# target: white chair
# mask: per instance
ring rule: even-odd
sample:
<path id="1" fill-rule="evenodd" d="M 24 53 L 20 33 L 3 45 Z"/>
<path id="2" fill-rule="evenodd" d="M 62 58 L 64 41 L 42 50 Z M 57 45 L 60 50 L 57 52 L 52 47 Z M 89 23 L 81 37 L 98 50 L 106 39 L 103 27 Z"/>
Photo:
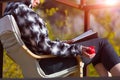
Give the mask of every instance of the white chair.
<path id="1" fill-rule="evenodd" d="M 21 35 L 19 31 L 18 27 L 14 18 L 12 15 L 7 15 L 0 19 L 0 39 L 4 48 L 7 52 L 7 55 L 13 60 L 21 67 L 23 74 L 24 77 L 27 78 L 40 78 L 38 77 L 46 78 L 63 77 L 69 76 L 70 75 L 74 73 L 75 73 L 75 74 L 79 72 L 80 75 L 77 75 L 81 77 L 84 75 L 82 75 L 83 71 L 82 73 L 83 69 L 82 71 L 83 63 L 81 62 L 80 62 L 80 66 L 78 65 L 74 66 L 64 70 L 54 73 L 50 74 L 51 75 L 46 75 L 42 69 L 41 68 L 38 61 L 37 60 L 37 59 L 41 60 L 39 59 L 54 57 L 56 56 L 46 55 L 37 55 L 33 53 L 26 47 L 24 43 L 21 39 Z M 81 61 L 79 58 L 78 57 L 78 61 Z M 81 72 L 77 71 L 80 70 Z M 82 66 L 81 64 L 82 63 Z M 81 68 L 78 68 L 79 67 Z"/>

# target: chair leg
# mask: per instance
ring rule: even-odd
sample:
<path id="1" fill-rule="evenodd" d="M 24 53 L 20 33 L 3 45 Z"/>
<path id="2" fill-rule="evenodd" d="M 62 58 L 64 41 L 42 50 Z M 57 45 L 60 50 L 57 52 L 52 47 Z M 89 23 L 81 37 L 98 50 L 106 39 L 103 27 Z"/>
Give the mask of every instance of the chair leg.
<path id="1" fill-rule="evenodd" d="M 3 62 L 3 47 L 1 43 L 1 40 L 0 42 L 0 78 L 2 78 L 2 74 Z M 0 19 L 2 16 L 2 3 L 0 3 Z"/>
<path id="2" fill-rule="evenodd" d="M 88 76 L 88 68 L 87 67 L 89 66 L 85 65 L 84 64 L 83 72 L 83 76 Z"/>
<path id="3" fill-rule="evenodd" d="M 2 78 L 3 68 L 3 47 L 1 41 L 0 42 L 0 78 Z"/>
<path id="4" fill-rule="evenodd" d="M 84 63 L 82 61 L 81 57 L 79 55 L 75 58 L 77 58 L 78 64 L 79 73 L 79 77 L 83 77 L 83 71 Z"/>

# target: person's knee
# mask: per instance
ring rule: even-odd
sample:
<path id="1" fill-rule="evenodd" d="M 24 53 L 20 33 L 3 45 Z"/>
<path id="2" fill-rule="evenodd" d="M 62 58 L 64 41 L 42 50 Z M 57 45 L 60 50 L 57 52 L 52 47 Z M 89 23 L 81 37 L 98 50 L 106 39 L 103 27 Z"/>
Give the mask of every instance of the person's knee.
<path id="1" fill-rule="evenodd" d="M 100 38 L 100 42 L 102 46 L 108 45 L 109 43 L 109 41 L 105 38 Z"/>

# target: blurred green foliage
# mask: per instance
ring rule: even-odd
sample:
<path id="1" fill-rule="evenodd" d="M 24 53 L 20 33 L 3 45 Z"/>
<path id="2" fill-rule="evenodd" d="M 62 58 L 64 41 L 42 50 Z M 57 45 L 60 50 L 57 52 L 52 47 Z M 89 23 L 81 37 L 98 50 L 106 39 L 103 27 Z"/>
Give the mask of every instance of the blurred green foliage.
<path id="1" fill-rule="evenodd" d="M 69 18 L 74 18 L 74 15 L 80 14 L 83 15 L 83 13 L 79 10 L 77 10 L 73 8 L 60 4 L 57 3 L 52 0 L 52 3 L 51 0 L 46 0 L 47 1 L 49 2 L 45 4 L 45 0 L 44 0 L 41 0 L 41 5 L 35 9 L 34 9 L 45 21 L 47 25 L 47 27 L 49 31 L 49 36 L 52 40 L 56 40 L 54 39 L 58 38 L 62 40 L 66 39 L 70 39 L 78 35 L 82 32 L 83 32 L 83 28 L 78 34 L 74 29 L 72 23 L 72 22 L 68 21 L 71 19 Z M 110 26 L 111 18 L 110 13 L 106 11 L 103 15 L 105 16 L 102 17 L 98 15 L 100 14 L 95 14 L 99 12 L 94 11 L 96 12 L 94 12 L 93 10 L 92 14 L 94 15 L 96 21 L 103 26 L 104 29 L 106 30 L 101 37 L 104 37 L 108 39 L 113 46 L 116 52 L 120 55 L 120 46 L 119 46 L 120 44 L 116 44 L 119 42 L 117 41 L 116 43 L 115 33 L 111 27 Z M 3 74 L 3 78 L 23 78 L 23 77 L 20 67 L 8 57 L 5 53 L 4 51 L 4 57 Z M 94 77 L 98 77 L 98 75 L 94 68 L 93 67 L 91 63 L 88 67 L 89 68 L 89 72 L 88 75 Z M 91 4 L 91 1 L 90 2 Z M 56 14 L 57 13 L 59 14 Z M 71 16 L 73 17 L 70 17 Z"/>
<path id="2" fill-rule="evenodd" d="M 3 64 L 3 78 L 23 78 L 22 72 L 19 66 L 10 58 L 6 55 L 6 51 L 4 51 Z"/>

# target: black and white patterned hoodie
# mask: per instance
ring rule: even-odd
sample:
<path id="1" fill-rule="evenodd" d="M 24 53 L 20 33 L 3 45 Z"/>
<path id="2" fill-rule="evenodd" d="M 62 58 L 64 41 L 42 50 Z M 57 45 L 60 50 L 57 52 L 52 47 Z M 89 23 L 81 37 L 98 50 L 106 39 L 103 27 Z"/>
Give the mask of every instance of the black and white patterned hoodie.
<path id="1" fill-rule="evenodd" d="M 31 3 L 30 5 L 30 0 L 27 0 L 27 2 L 23 1 L 17 2 L 9 2 L 5 10 L 4 15 L 13 15 L 17 23 L 21 33 L 21 37 L 26 46 L 34 53 L 37 54 L 50 54 L 60 56 L 66 57 L 67 56 L 75 56 L 81 54 L 81 52 L 80 45 L 70 44 L 64 43 L 61 41 L 51 41 L 48 36 L 48 31 L 46 27 L 45 22 L 41 19 L 43 18 L 40 18 L 38 14 L 33 11 L 30 7 Z"/>

